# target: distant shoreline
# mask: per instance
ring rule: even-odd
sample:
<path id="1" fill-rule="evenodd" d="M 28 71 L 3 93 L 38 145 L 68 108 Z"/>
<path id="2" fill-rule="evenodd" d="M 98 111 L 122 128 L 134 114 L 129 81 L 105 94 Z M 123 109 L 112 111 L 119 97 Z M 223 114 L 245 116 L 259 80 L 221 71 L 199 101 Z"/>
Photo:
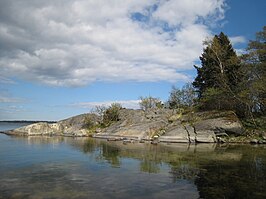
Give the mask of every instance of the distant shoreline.
<path id="1" fill-rule="evenodd" d="M 36 121 L 28 120 L 1 120 L 0 123 L 37 123 L 42 122 L 51 123 L 55 123 L 58 121 L 49 121 L 41 120 L 43 121 L 34 120 Z"/>

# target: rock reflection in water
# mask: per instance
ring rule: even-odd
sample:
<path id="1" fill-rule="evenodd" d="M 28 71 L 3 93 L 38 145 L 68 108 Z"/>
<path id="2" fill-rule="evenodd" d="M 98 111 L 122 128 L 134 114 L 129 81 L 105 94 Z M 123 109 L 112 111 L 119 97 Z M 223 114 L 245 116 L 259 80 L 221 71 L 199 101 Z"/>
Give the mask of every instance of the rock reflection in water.
<path id="1" fill-rule="evenodd" d="M 121 142 L 108 142 L 104 140 L 85 138 L 57 137 L 0 137 L 0 199 L 5 198 L 266 198 L 266 151 L 265 146 L 237 145 L 219 146 L 212 144 L 189 145 L 185 144 L 164 144 L 152 145 L 148 143 L 129 143 L 125 145 Z"/>
<path id="2" fill-rule="evenodd" d="M 227 145 L 218 146 L 215 144 L 201 144 L 197 145 L 175 144 L 166 144 L 154 146 L 149 144 L 132 144 L 124 146 L 118 142 L 112 143 L 104 142 L 105 150 L 109 149 L 116 152 L 109 154 L 113 158 L 115 158 L 118 163 L 120 158 L 132 158 L 140 160 L 139 170 L 143 172 L 154 173 L 160 173 L 163 164 L 167 164 L 170 168 L 169 172 L 171 175 L 172 181 L 176 183 L 182 180 L 186 180 L 197 185 L 200 197 L 205 198 L 266 198 L 266 151 L 265 146 L 237 145 Z M 102 148 L 100 142 L 97 146 L 97 141 L 94 141 L 95 146 Z M 89 142 L 83 146 L 90 145 Z M 108 160 L 110 157 L 105 156 Z"/>

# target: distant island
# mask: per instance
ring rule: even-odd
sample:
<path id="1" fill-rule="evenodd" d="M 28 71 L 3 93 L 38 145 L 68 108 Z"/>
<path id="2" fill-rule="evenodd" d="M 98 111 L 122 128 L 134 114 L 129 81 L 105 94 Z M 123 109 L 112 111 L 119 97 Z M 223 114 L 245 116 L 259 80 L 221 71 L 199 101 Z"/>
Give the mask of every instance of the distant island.
<path id="1" fill-rule="evenodd" d="M 58 121 L 53 121 L 39 120 L 0 120 L 0 123 L 38 123 L 42 122 L 51 123 L 55 123 Z"/>

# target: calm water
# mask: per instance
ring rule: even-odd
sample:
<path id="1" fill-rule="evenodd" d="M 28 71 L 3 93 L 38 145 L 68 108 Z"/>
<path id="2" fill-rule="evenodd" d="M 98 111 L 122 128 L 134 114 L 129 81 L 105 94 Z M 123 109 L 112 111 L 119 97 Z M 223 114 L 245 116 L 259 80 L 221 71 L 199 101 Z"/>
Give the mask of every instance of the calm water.
<path id="1" fill-rule="evenodd" d="M 6 122 L 0 121 L 0 131 L 3 131 L 10 130 L 24 126 L 31 124 L 31 122 Z"/>
<path id="2" fill-rule="evenodd" d="M 101 140 L 82 138 L 48 137 L 12 137 L 0 134 L 0 199 L 17 198 L 30 198 L 34 199 L 53 198 L 139 198 L 221 198 L 266 198 L 266 146 L 236 145 L 222 146 L 199 144 L 201 145 L 185 145 L 181 144 L 159 145 L 141 144 L 137 143 L 124 145 L 119 142 L 108 142 Z"/>

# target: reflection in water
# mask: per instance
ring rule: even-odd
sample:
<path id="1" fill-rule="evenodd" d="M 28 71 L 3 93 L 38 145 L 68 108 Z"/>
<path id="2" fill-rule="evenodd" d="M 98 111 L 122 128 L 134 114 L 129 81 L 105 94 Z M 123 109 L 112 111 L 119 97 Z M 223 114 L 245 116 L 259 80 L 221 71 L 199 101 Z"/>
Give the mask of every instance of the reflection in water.
<path id="1" fill-rule="evenodd" d="M 266 198 L 266 153 L 264 146 L 255 147 L 248 145 L 229 145 L 217 146 L 213 144 L 189 145 L 180 145 L 175 144 L 169 145 L 161 145 L 155 146 L 147 144 L 142 145 L 138 144 L 133 144 L 125 146 L 118 142 L 114 143 L 104 142 L 99 143 L 95 140 L 89 140 L 84 146 L 93 148 L 98 147 L 103 151 L 102 155 L 110 164 L 119 166 L 119 158 L 132 158 L 140 160 L 139 170 L 143 172 L 152 173 L 159 173 L 162 164 L 167 163 L 170 167 L 170 172 L 173 183 L 182 180 L 186 180 L 197 185 L 199 192 L 201 198 Z"/>
<path id="2" fill-rule="evenodd" d="M 115 167 L 119 167 L 120 165 L 119 156 L 118 158 L 119 154 L 119 148 L 116 147 L 111 145 L 103 144 L 102 147 L 102 154 L 101 154 L 104 160 L 105 158 L 111 165 Z"/>
<path id="3" fill-rule="evenodd" d="M 195 182 L 200 192 L 201 197 L 206 198 L 266 198 L 266 160 L 265 147 L 263 146 L 258 148 L 249 146 L 233 146 L 227 149 L 236 153 L 240 153 L 241 149 L 241 159 L 234 161 L 226 160 L 211 160 L 206 164 L 203 165 L 204 170 L 201 171 L 198 177 Z"/>
<path id="4" fill-rule="evenodd" d="M 177 144 L 160 144 L 156 146 L 146 143 L 130 143 L 125 145 L 121 142 L 109 142 L 102 140 L 82 138 L 52 137 L 11 137 L 0 135 L 0 199 L 5 198 L 123 198 L 241 198 L 266 198 L 266 146 L 236 145 L 219 146 L 206 144 L 195 145 Z"/>
<path id="5" fill-rule="evenodd" d="M 157 165 L 159 164 L 154 161 L 152 161 L 148 158 L 143 158 L 145 159 L 141 161 L 140 170 L 144 172 L 153 173 L 158 173 L 160 170 L 159 166 Z"/>

